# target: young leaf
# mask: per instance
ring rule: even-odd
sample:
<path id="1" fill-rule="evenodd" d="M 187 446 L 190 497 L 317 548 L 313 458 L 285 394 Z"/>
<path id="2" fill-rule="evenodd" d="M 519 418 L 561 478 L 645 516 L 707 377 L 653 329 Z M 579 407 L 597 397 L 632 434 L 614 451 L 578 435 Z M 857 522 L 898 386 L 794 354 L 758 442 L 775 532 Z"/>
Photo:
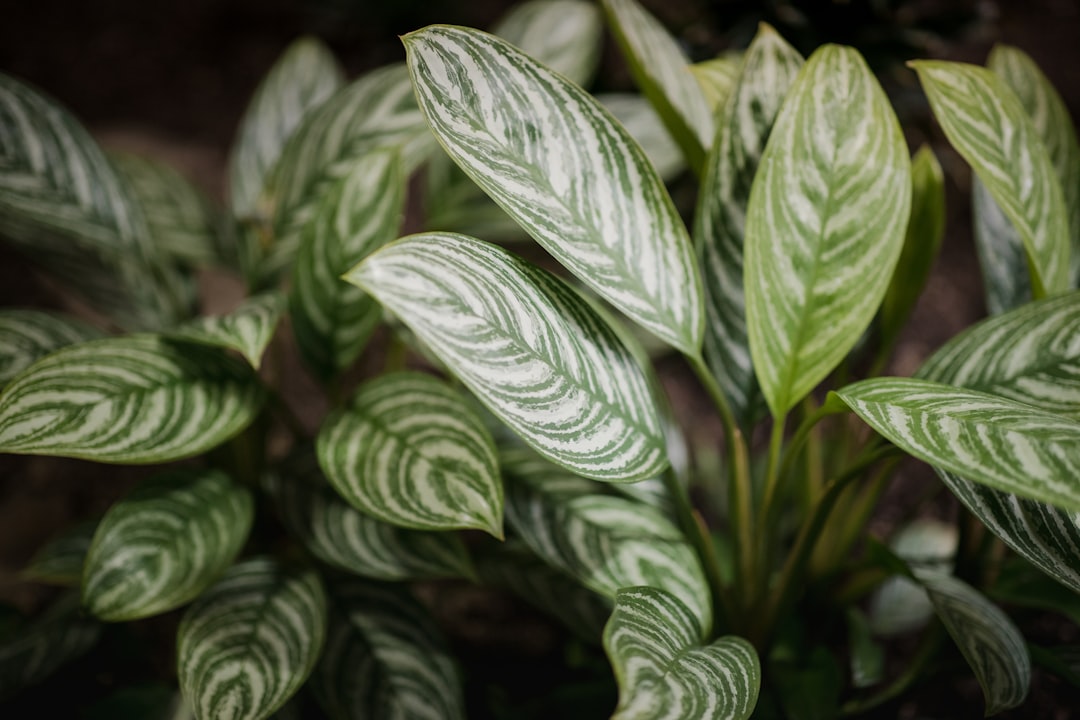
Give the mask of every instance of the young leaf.
<path id="1" fill-rule="evenodd" d="M 247 299 L 231 313 L 217 317 L 203 317 L 186 323 L 167 333 L 169 339 L 237 350 L 256 371 L 260 367 L 263 354 L 273 336 L 285 307 L 285 297 L 277 292 L 269 292 Z"/>
<path id="2" fill-rule="evenodd" d="M 600 14 L 595 5 L 579 0 L 530 0 L 514 7 L 490 31 L 517 47 L 536 60 L 580 86 L 588 86 L 599 64 L 603 26 Z"/>
<path id="3" fill-rule="evenodd" d="M 715 118 L 723 111 L 728 98 L 734 90 L 740 73 L 744 54 L 737 52 L 726 52 L 713 59 L 688 66 L 698 82 L 705 97 L 706 102 Z"/>
<path id="4" fill-rule="evenodd" d="M 952 144 L 968 163 L 1018 231 L 1026 251 L 1035 299 L 1068 290 L 1071 244 L 1063 195 L 1052 164 L 1034 125 L 1016 95 L 991 71 L 971 65 L 940 61 L 917 61 L 910 64 L 918 73 L 935 115 Z"/>
<path id="5" fill-rule="evenodd" d="M 749 353 L 743 280 L 745 219 L 753 181 L 778 111 L 803 62 L 802 56 L 767 25 L 763 25 L 745 54 L 737 84 L 733 83 L 733 97 L 718 113 L 716 137 L 706 158 L 703 178 L 694 221 L 693 236 L 704 279 L 706 316 L 704 354 L 710 369 L 724 390 L 734 414 L 745 427 L 752 423 L 762 400 Z"/>
<path id="6" fill-rule="evenodd" d="M 997 396 L 916 379 L 894 378 L 878 378 L 853 383 L 834 393 L 876 431 L 908 453 L 933 465 L 994 488 L 1056 505 L 1064 509 L 1080 511 L 1080 422 Z"/>
<path id="7" fill-rule="evenodd" d="M 800 71 L 778 115 L 755 177 L 746 218 L 744 274 L 748 333 L 753 366 L 773 417 L 781 417 L 824 379 L 858 341 L 880 303 L 902 248 L 911 192 L 910 164 L 906 144 L 889 101 L 859 54 L 852 49 L 828 44 L 815 52 Z"/>
<path id="8" fill-rule="evenodd" d="M 625 131 L 591 96 L 498 38 L 474 30 L 445 26 L 433 26 L 405 36 L 409 67 L 419 102 L 435 135 L 462 169 L 565 267 L 628 316 L 676 348 L 697 356 L 702 330 L 700 283 L 687 233 L 667 193 L 647 158 Z"/>
<path id="9" fill-rule="evenodd" d="M 202 595 L 184 614 L 177 632 L 177 671 L 181 691 L 199 720 L 227 717 L 239 720 L 267 718 L 301 687 L 317 662 L 326 634 L 326 600 L 320 580 L 313 570 L 282 567 L 269 558 L 255 558 L 230 567 L 224 578 Z"/>
<path id="10" fill-rule="evenodd" d="M 603 0 L 603 4 L 612 32 L 626 60 L 637 85 L 657 110 L 672 136 L 682 149 L 688 163 L 695 172 L 700 172 L 704 162 L 705 152 L 713 138 L 713 120 L 711 110 L 704 93 L 689 69 L 689 61 L 675 40 L 662 25 L 635 0 Z"/>
<path id="11" fill-rule="evenodd" d="M 96 617 L 108 621 L 128 621 L 167 612 L 194 599 L 223 573 L 244 545 L 254 517 L 252 494 L 219 471 L 181 469 L 158 475 L 137 487 L 108 510 L 96 531 L 84 565 L 82 589 L 83 606 Z"/>
<path id="12" fill-rule="evenodd" d="M 870 629 L 878 636 L 893 636 L 906 634 L 923 627 L 933 615 L 933 608 L 926 591 L 910 577 L 912 569 L 924 574 L 935 573 L 950 575 L 953 571 L 958 539 L 955 527 L 930 518 L 918 519 L 901 529 L 889 542 L 889 549 L 896 554 L 894 558 L 904 573 L 888 577 L 875 591 L 870 600 Z"/>
<path id="13" fill-rule="evenodd" d="M 319 434 L 317 449 L 318 461 L 334 489 L 354 507 L 382 521 L 404 527 L 426 530 L 477 528 L 501 538 L 503 496 L 494 444 L 482 422 L 460 394 L 434 377 L 417 373 L 403 372 L 383 376 L 360 387 L 347 408 L 328 417 Z"/>
<path id="14" fill-rule="evenodd" d="M 582 475 L 614 482 L 629 482 L 657 475 L 667 465 L 661 428 L 644 374 L 624 345 L 584 300 L 557 278 L 496 247 L 465 236 L 430 233 L 397 241 L 372 255 L 346 276 L 400 318 L 494 414 L 545 457 Z"/>
<path id="15" fill-rule="evenodd" d="M 0 389 L 37 360 L 62 347 L 102 337 L 99 330 L 81 321 L 61 315 L 36 310 L 2 309 L 0 313 Z"/>
<path id="16" fill-rule="evenodd" d="M 633 140 L 640 146 L 662 180 L 671 181 L 686 169 L 686 163 L 679 148 L 672 139 L 664 126 L 660 117 L 649 103 L 647 99 L 640 95 L 625 93 L 605 93 L 596 95 L 595 99 L 609 111 L 629 133 Z"/>
<path id="17" fill-rule="evenodd" d="M 80 585 L 82 579 L 84 562 L 99 520 L 95 519 L 81 522 L 50 541 L 35 554 L 21 574 L 22 578 L 35 582 L 68 587 Z"/>
<path id="18" fill-rule="evenodd" d="M 125 464 L 161 463 L 195 455 L 218 445 L 242 430 L 256 417 L 265 393 L 250 368 L 215 349 L 174 345 L 152 334 L 95 340 L 61 349 L 33 364 L 0 393 L 0 453 L 51 455 Z"/>
<path id="19" fill-rule="evenodd" d="M 653 587 L 630 587 L 619 590 L 615 597 L 615 608 L 604 632 L 604 645 L 614 670 L 619 687 L 619 704 L 612 719 L 631 720 L 650 718 L 699 718 L 703 720 L 741 720 L 750 717 L 756 705 L 761 681 L 761 670 L 757 654 L 750 642 L 735 636 L 725 636 L 708 645 L 702 645 L 702 629 L 696 616 L 675 595 Z"/>

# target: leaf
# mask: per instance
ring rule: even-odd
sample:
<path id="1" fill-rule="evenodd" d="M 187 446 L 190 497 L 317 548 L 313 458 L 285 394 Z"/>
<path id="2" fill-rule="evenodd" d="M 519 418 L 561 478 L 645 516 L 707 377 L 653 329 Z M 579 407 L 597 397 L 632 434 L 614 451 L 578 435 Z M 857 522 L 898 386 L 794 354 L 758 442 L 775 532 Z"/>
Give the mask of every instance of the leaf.
<path id="1" fill-rule="evenodd" d="M 330 380 L 354 362 L 382 317 L 376 302 L 353 285 L 342 281 L 341 276 L 373 250 L 396 238 L 404 211 L 405 181 L 396 151 L 378 151 L 356 160 L 348 173 L 327 188 L 318 211 L 304 229 L 293 275 L 290 311 L 293 328 L 302 357 L 307 365 L 323 380 Z"/>
<path id="2" fill-rule="evenodd" d="M 632 138 L 641 148 L 661 179 L 665 181 L 671 181 L 685 170 L 686 162 L 677 146 L 665 128 L 660 117 L 645 98 L 640 95 L 625 93 L 603 93 L 595 96 L 596 100 L 608 110 L 628 132 Z"/>
<path id="3" fill-rule="evenodd" d="M 64 346 L 76 344 L 101 337 L 102 333 L 95 328 L 79 320 L 62 315 L 35 310 L 3 309 L 0 313 L 0 389 L 37 360 Z"/>
<path id="4" fill-rule="evenodd" d="M 92 519 L 77 524 L 53 539 L 37 551 L 21 574 L 22 578 L 35 582 L 66 587 L 78 586 L 82 579 L 84 561 L 99 519 Z"/>
<path id="5" fill-rule="evenodd" d="M 1069 283 L 1070 242 L 1065 204 L 1050 158 L 1022 104 L 1001 79 L 988 70 L 967 64 L 939 61 L 917 61 L 910 64 L 918 73 L 934 113 L 950 142 L 969 164 L 1019 233 L 1026 251 L 1035 298 L 1066 291 Z"/>
<path id="6" fill-rule="evenodd" d="M 413 372 L 400 372 L 379 377 L 361 386 L 345 409 L 329 416 L 320 430 L 317 447 L 319 463 L 334 489 L 356 508 L 380 520 L 403 527 L 427 530 L 477 528 L 501 539 L 503 496 L 494 444 L 482 422 L 458 393 L 434 377 Z"/>
<path id="7" fill-rule="evenodd" d="M 940 619 L 976 675 L 983 690 L 988 716 L 1019 705 L 1025 700 L 1030 684 L 1031 662 L 1023 636 L 1009 618 L 995 605 L 971 587 L 954 577 L 938 574 L 923 575 L 919 574 L 919 578 L 928 592 Z"/>
<path id="8" fill-rule="evenodd" d="M 614 482 L 631 482 L 657 475 L 666 465 L 663 435 L 646 379 L 630 353 L 592 309 L 564 283 L 503 250 L 465 236 L 432 233 L 405 238 L 376 252 L 346 276 L 400 318 L 494 414 L 542 455 L 583 475 Z"/>
<path id="9" fill-rule="evenodd" d="M 298 540 L 318 559 L 341 570 L 365 577 L 384 580 L 414 580 L 451 577 L 473 577 L 473 572 L 467 551 L 458 534 L 425 532 L 403 529 L 376 519 L 352 508 L 335 492 L 322 475 L 313 452 L 299 452 L 278 471 L 264 478 L 264 484 L 291 535 Z"/>
<path id="10" fill-rule="evenodd" d="M 742 67 L 743 54 L 736 51 L 727 51 L 713 59 L 693 64 L 688 67 L 699 84 L 714 118 L 718 116 L 723 110 L 727 100 L 734 90 Z"/>
<path id="11" fill-rule="evenodd" d="M 319 577 L 311 570 L 283 567 L 267 557 L 247 560 L 230 568 L 224 578 L 202 595 L 185 613 L 177 631 L 177 672 L 181 690 L 199 720 L 226 717 L 236 720 L 268 717 L 299 689 L 313 669 L 323 647 L 326 630 L 326 598 Z"/>
<path id="12" fill-rule="evenodd" d="M 724 391 L 733 412 L 745 428 L 751 424 L 762 402 L 749 351 L 743 279 L 745 220 L 753 181 L 778 111 L 803 62 L 802 56 L 767 25 L 763 24 L 745 55 L 736 84 L 733 80 L 732 98 L 718 113 L 716 135 L 706 159 L 699 199 L 694 219 L 693 236 L 704 280 L 706 320 L 704 342 L 704 355 L 710 369 Z"/>
<path id="13" fill-rule="evenodd" d="M 865 688 L 879 683 L 883 678 L 885 661 L 884 648 L 872 636 L 869 622 L 866 617 L 858 608 L 849 607 L 846 612 L 848 631 L 848 647 L 850 655 L 851 679 L 852 685 L 857 688 Z"/>
<path id="14" fill-rule="evenodd" d="M 515 46 L 539 62 L 580 86 L 588 85 L 599 65 L 603 27 L 600 13 L 594 5 L 580 0 L 533 0 L 514 6 L 490 31 Z"/>
<path id="15" fill-rule="evenodd" d="M 248 298 L 228 315 L 201 317 L 166 333 L 169 339 L 235 350 L 241 354 L 256 371 L 261 365 L 262 357 L 274 334 L 286 304 L 285 297 L 277 292 L 269 292 Z"/>
<path id="16" fill-rule="evenodd" d="M 254 509 L 251 493 L 217 470 L 180 469 L 158 475 L 142 483 L 108 510 L 97 529 L 85 561 L 82 588 L 83 608 L 100 619 L 114 622 L 138 619 L 167 612 L 191 601 L 216 580 L 234 560 L 246 541 L 253 522 Z"/>
<path id="17" fill-rule="evenodd" d="M 1053 579 L 1020 557 L 1009 557 L 1001 566 L 1000 572 L 987 592 L 988 596 L 996 603 L 1021 608 L 1027 608 L 1046 611 L 1061 615 L 1074 624 L 1080 624 L 1080 594 Z"/>
<path id="18" fill-rule="evenodd" d="M 674 595 L 653 587 L 632 587 L 619 590 L 615 598 L 615 608 L 604 632 L 604 645 L 614 670 L 619 687 L 619 704 L 612 719 L 699 718 L 703 720 L 749 718 L 756 704 L 761 682 L 760 662 L 752 645 L 741 637 L 725 636 L 708 645 L 702 645 L 703 630 L 693 612 Z"/>
<path id="19" fill-rule="evenodd" d="M 265 392 L 249 368 L 214 349 L 173 345 L 152 334 L 95 340 L 59 350 L 32 365 L 0 393 L 0 452 L 69 457 L 124 464 L 161 463 L 196 455 L 231 438 L 253 420 L 261 406 Z"/>
<path id="20" fill-rule="evenodd" d="M 958 543 L 958 537 L 955 527 L 930 518 L 918 519 L 901 529 L 888 545 L 904 572 L 887 578 L 875 591 L 870 600 L 870 628 L 875 635 L 888 637 L 906 634 L 923 627 L 933 615 L 933 607 L 924 589 L 910 577 L 913 569 L 925 575 L 929 573 L 952 574 Z"/>
<path id="21" fill-rule="evenodd" d="M 834 393 L 876 431 L 908 453 L 933 465 L 994 488 L 1050 503 L 1066 509 L 1080 510 L 1080 422 L 994 395 L 917 379 L 895 378 L 879 378 L 857 382 Z"/>
<path id="22" fill-rule="evenodd" d="M 755 177 L 746 218 L 744 273 L 748 333 L 753 366 L 773 417 L 781 417 L 829 374 L 858 341 L 880 303 L 902 248 L 911 190 L 910 165 L 906 144 L 891 106 L 861 56 L 853 49 L 828 44 L 815 52 L 800 71 L 778 115 Z"/>
<path id="23" fill-rule="evenodd" d="M 229 179 L 230 203 L 234 215 L 241 218 L 257 214 L 259 195 L 270 170 L 278 159 L 286 142 L 303 120 L 333 95 L 344 82 L 342 71 L 331 52 L 322 42 L 312 37 L 301 37 L 289 46 L 261 82 L 250 102 L 241 121 L 229 160 Z"/>
<path id="24" fill-rule="evenodd" d="M 702 168 L 705 154 L 713 135 L 712 113 L 706 97 L 694 76 L 689 70 L 689 61 L 675 40 L 661 24 L 635 0 L 602 0 L 609 25 L 637 85 L 657 110 L 675 141 L 679 144 L 690 167 L 697 172 Z"/>
<path id="25" fill-rule="evenodd" d="M 667 193 L 644 154 L 627 134 L 591 96 L 498 38 L 476 31 L 448 26 L 433 26 L 405 36 L 409 67 L 419 102 L 436 136 L 456 163 L 491 197 L 567 269 L 636 322 L 681 351 L 697 355 L 702 331 L 700 285 L 687 233 Z"/>
<path id="26" fill-rule="evenodd" d="M 331 592 L 333 626 L 338 630 L 328 637 L 325 651 L 310 685 L 331 720 L 351 720 L 355 718 L 407 718 L 411 720 L 455 720 L 466 717 L 460 676 L 444 639 L 427 612 L 404 590 L 398 587 L 367 582 L 336 583 Z"/>

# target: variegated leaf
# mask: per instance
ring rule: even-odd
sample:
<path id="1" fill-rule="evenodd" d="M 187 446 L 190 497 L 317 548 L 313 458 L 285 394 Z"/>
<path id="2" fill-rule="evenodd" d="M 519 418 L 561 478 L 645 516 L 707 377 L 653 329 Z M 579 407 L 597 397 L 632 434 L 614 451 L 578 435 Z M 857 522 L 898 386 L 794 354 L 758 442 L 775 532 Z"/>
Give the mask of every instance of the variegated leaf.
<path id="1" fill-rule="evenodd" d="M 286 305 L 285 297 L 280 292 L 268 292 L 248 299 L 227 315 L 203 317 L 184 324 L 167 333 L 167 337 L 174 340 L 230 349 L 238 351 L 255 370 L 261 366 L 262 357 L 275 332 Z"/>
<path id="2" fill-rule="evenodd" d="M 221 443 L 242 430 L 254 419 L 262 404 L 265 392 L 250 368 L 213 348 L 174 345 L 152 334 L 95 340 L 61 349 L 33 364 L 0 393 L 0 453 L 52 455 L 118 463 L 160 463 L 196 455 Z"/>
<path id="3" fill-rule="evenodd" d="M 195 598 L 224 572 L 245 544 L 254 518 L 252 494 L 219 471 L 180 469 L 150 478 L 111 507 L 106 513 L 96 531 L 85 562 L 82 587 L 83 607 L 102 621 L 127 621 L 160 614 L 178 607 Z"/>
<path id="4" fill-rule="evenodd" d="M 327 604 L 322 584 L 314 570 L 282 567 L 270 558 L 258 557 L 232 566 L 223 578 L 200 597 L 184 614 L 177 632 L 177 671 L 181 691 L 199 720 L 209 720 L 225 717 L 237 720 L 267 718 L 301 687 L 316 664 L 326 636 Z"/>
<path id="5" fill-rule="evenodd" d="M 330 635 L 322 658 L 311 680 L 311 686 L 330 720 L 353 720 L 357 718 L 416 720 L 457 720 L 465 717 L 462 682 L 453 658 L 439 630 L 425 609 L 402 587 L 351 580 L 334 584 L 330 591 L 331 618 L 336 631 Z"/>
<path id="6" fill-rule="evenodd" d="M 725 392 L 731 409 L 744 427 L 752 424 L 762 403 L 749 349 L 743 280 L 745 220 L 753 182 L 777 113 L 803 62 L 801 55 L 768 26 L 763 24 L 744 56 L 737 84 L 733 80 L 733 96 L 717 115 L 716 137 L 706 158 L 704 174 L 694 221 L 693 236 L 704 278 L 706 315 L 704 354 L 710 369 Z"/>
<path id="7" fill-rule="evenodd" d="M 1021 237 L 1008 217 L 979 178 L 975 176 L 972 181 L 972 202 L 973 232 L 987 310 L 990 314 L 1000 314 L 1030 301 L 1033 295 L 1025 248 Z"/>
<path id="8" fill-rule="evenodd" d="M 459 535 L 408 530 L 381 521 L 350 507 L 322 476 L 314 452 L 300 452 L 289 460 L 279 471 L 264 478 L 264 484 L 291 535 L 300 541 L 318 559 L 341 570 L 365 577 L 383 580 L 413 580 L 452 577 L 473 577 L 473 572 L 467 551 Z"/>
<path id="9" fill-rule="evenodd" d="M 713 59 L 690 65 L 689 68 L 698 82 L 715 119 L 723 110 L 728 98 L 734 90 L 740 73 L 743 59 L 743 54 L 736 51 L 728 51 Z"/>
<path id="10" fill-rule="evenodd" d="M 21 372 L 39 359 L 62 347 L 102 337 L 99 330 L 77 319 L 48 312 L 26 309 L 2 309 L 0 313 L 0 389 Z"/>
<path id="11" fill-rule="evenodd" d="M 344 83 L 342 70 L 328 48 L 314 37 L 301 37 L 289 46 L 261 82 L 250 102 L 241 121 L 229 160 L 229 179 L 230 203 L 234 215 L 242 218 L 257 214 L 259 196 L 270 170 L 281 155 L 284 145 L 306 116 L 330 98 Z"/>
<path id="12" fill-rule="evenodd" d="M 654 587 L 630 587 L 618 590 L 613 612 L 604 632 L 604 645 L 612 664 L 619 687 L 619 703 L 612 720 L 679 720 L 689 718 L 704 720 L 742 720 L 750 717 L 756 705 L 761 682 L 761 669 L 757 654 L 750 642 L 733 635 L 722 637 L 708 645 L 703 645 L 703 629 L 694 613 L 673 594 Z"/>
<path id="13" fill-rule="evenodd" d="M 530 0 L 514 7 L 491 29 L 492 33 L 504 39 L 548 67 L 580 86 L 588 86 L 599 63 L 603 28 L 601 14 L 596 6 L 582 0 Z"/>
<path id="14" fill-rule="evenodd" d="M 999 396 L 916 379 L 898 378 L 876 378 L 855 383 L 836 391 L 836 395 L 877 432 L 910 454 L 931 464 L 993 488 L 1049 503 L 1065 509 L 1080 510 L 1080 422 Z"/>
<path id="15" fill-rule="evenodd" d="M 589 305 L 563 282 L 503 250 L 464 236 L 431 233 L 403 239 L 376 252 L 347 276 L 400 318 L 495 415 L 544 456 L 581 474 L 608 481 L 630 482 L 657 475 L 666 465 L 663 436 L 646 378 L 628 350 Z"/>
<path id="16" fill-rule="evenodd" d="M 678 146 L 672 139 L 658 114 L 643 95 L 625 93 L 603 93 L 595 96 L 596 100 L 608 110 L 624 127 L 636 143 L 640 146 L 662 180 L 671 181 L 686 169 L 686 163 Z"/>
<path id="17" fill-rule="evenodd" d="M 933 615 L 933 606 L 924 589 L 906 574 L 896 574 L 886 579 L 874 592 L 870 600 L 869 613 L 870 629 L 878 636 L 893 636 L 906 634 L 923 627 Z M 933 573 L 949 575 L 953 573 L 958 542 L 956 526 L 929 518 L 920 518 L 899 530 L 889 543 L 889 549 L 912 570 L 919 572 L 924 576 Z"/>
<path id="18" fill-rule="evenodd" d="M 700 283 L 687 233 L 664 187 L 642 150 L 590 95 L 496 37 L 464 28 L 433 26 L 405 36 L 409 65 L 419 102 L 436 136 L 461 168 L 564 266 L 635 321 L 673 346 L 694 356 L 699 352 L 702 327 Z"/>
<path id="19" fill-rule="evenodd" d="M 828 44 L 815 52 L 800 71 L 778 115 L 753 184 L 746 220 L 744 274 L 748 331 L 752 361 L 761 388 L 774 417 L 781 417 L 829 374 L 857 342 L 878 308 L 902 248 L 911 194 L 910 164 L 906 143 L 889 102 L 857 50 Z"/>
<path id="20" fill-rule="evenodd" d="M 553 567 L 569 574 L 594 591 L 612 599 L 622 587 L 649 585 L 669 591 L 687 605 L 696 618 L 704 639 L 711 627 L 711 595 L 697 557 L 680 530 L 659 511 L 626 498 L 604 494 L 604 487 L 555 467 L 527 453 L 504 453 L 502 463 L 507 485 L 507 522 L 536 555 Z"/>
<path id="21" fill-rule="evenodd" d="M 1023 635 L 1004 612 L 973 588 L 952 576 L 939 574 L 917 574 L 934 604 L 938 616 L 973 670 L 982 687 L 986 704 L 985 714 L 989 716 L 1019 705 L 1026 699 L 1030 683 L 1031 661 Z"/>
<path id="22" fill-rule="evenodd" d="M 503 496 L 494 444 L 482 422 L 461 395 L 437 378 L 419 373 L 403 372 L 378 377 L 360 387 L 347 408 L 328 417 L 319 434 L 317 452 L 319 463 L 334 489 L 354 507 L 380 520 L 403 527 L 427 530 L 477 528 L 501 538 Z"/>
<path id="23" fill-rule="evenodd" d="M 1069 286 L 1071 244 L 1064 198 L 1051 161 L 1034 125 L 1020 101 L 1002 80 L 989 70 L 972 65 L 941 61 L 918 61 L 911 63 L 918 73 L 935 115 L 952 144 L 969 164 L 1018 232 L 1025 248 L 1035 297 L 1062 292 Z"/>
<path id="24" fill-rule="evenodd" d="M 90 545 L 99 520 L 95 519 L 82 522 L 64 532 L 37 551 L 21 574 L 23 578 L 40 583 L 62 586 L 76 586 L 81 583 L 85 558 Z"/>
<path id="25" fill-rule="evenodd" d="M 657 110 L 675 141 L 679 144 L 690 167 L 699 173 L 702 168 L 706 151 L 713 138 L 713 119 L 711 109 L 705 95 L 690 69 L 689 60 L 672 36 L 637 0 L 602 0 L 611 30 L 626 60 L 637 85 Z"/>
<path id="26" fill-rule="evenodd" d="M 347 174 L 327 188 L 317 212 L 304 230 L 294 270 L 290 306 L 292 325 L 302 357 L 319 378 L 329 381 L 354 362 L 382 317 L 378 304 L 357 287 L 342 280 L 341 276 L 371 252 L 397 236 L 404 209 L 405 183 L 397 152 L 383 150 L 358 159 Z"/>
<path id="27" fill-rule="evenodd" d="M 425 230 L 456 232 L 502 242 L 525 240 L 530 236 L 500 207 L 490 198 L 444 153 L 436 153 L 431 157 L 426 168 L 424 208 L 426 215 Z"/>

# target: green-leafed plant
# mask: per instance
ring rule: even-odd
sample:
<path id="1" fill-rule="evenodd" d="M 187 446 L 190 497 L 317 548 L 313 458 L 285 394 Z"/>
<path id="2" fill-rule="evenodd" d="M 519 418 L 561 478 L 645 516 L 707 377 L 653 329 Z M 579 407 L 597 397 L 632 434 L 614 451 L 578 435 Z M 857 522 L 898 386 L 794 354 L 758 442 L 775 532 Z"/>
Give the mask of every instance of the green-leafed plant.
<path id="1" fill-rule="evenodd" d="M 949 142 L 974 170 L 977 242 L 992 318 L 964 331 L 908 377 L 880 377 L 928 277 L 944 232 L 944 174 L 929 147 L 911 155 L 887 97 L 855 49 L 826 45 L 805 59 L 766 25 L 747 49 L 689 69 L 678 43 L 634 0 L 535 0 L 516 10 L 491 33 L 437 25 L 404 36 L 407 61 L 346 82 L 333 57 L 314 39 L 294 43 L 255 93 L 229 160 L 229 207 L 220 212 L 172 170 L 150 160 L 103 153 L 65 109 L 21 81 L 0 75 L 0 234 L 95 311 L 92 323 L 40 310 L 0 310 L 0 452 L 160 467 L 108 510 L 43 548 L 24 572 L 27 580 L 71 588 L 35 620 L 0 616 L 0 698 L 13 698 L 123 625 L 175 628 L 176 693 L 160 684 L 102 701 L 108 717 L 335 718 L 595 717 L 595 708 L 623 719 L 857 716 L 967 662 L 983 689 L 988 714 L 1024 703 L 1034 662 L 1076 683 L 1075 650 L 1027 644 L 1021 629 L 1032 608 L 1080 616 L 1080 147 L 1061 100 L 1023 52 L 998 47 L 986 68 L 934 60 L 911 63 Z M 567 625 L 567 683 L 542 698 L 491 689 L 481 670 L 457 664 L 430 610 L 454 579 L 510 591 Z M 921 519 L 882 538 L 867 527 L 905 453 L 928 463 L 965 508 L 955 525 Z M 332 409 L 317 426 L 298 421 L 281 389 L 286 317 L 302 363 Z M 651 361 L 668 352 L 680 354 L 716 410 L 714 426 L 670 404 Z M 193 317 L 197 269 L 227 266 L 246 281 L 250 298 L 224 317 Z M 590 96 L 605 19 L 644 95 Z M 475 237 L 534 238 L 569 277 Z M 700 182 L 698 206 L 684 219 L 664 183 L 687 170 Z M 422 232 L 398 239 L 406 207 L 420 205 Z M 354 367 L 365 350 L 385 371 L 358 381 Z M 679 422 L 700 424 L 688 456 Z"/>

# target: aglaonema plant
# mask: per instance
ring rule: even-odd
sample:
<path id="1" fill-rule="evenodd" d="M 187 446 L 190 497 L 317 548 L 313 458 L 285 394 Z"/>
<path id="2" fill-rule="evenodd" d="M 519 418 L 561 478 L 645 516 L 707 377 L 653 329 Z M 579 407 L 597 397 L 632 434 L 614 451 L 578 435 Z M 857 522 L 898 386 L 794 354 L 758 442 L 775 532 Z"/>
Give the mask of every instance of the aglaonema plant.
<path id="1" fill-rule="evenodd" d="M 625 719 L 855 716 L 896 698 L 961 655 L 982 686 L 988 715 L 1023 704 L 1035 661 L 1075 683 L 1068 650 L 1027 643 L 1019 622 L 1032 607 L 1080 616 L 1080 292 L 1080 148 L 1061 100 L 1026 54 L 998 47 L 986 68 L 932 60 L 912 63 L 947 139 L 973 169 L 978 251 L 993 317 L 959 334 L 908 378 L 880 376 L 927 279 L 944 232 L 944 173 L 928 147 L 911 155 L 887 97 L 855 49 L 826 45 L 805 59 L 766 25 L 745 51 L 691 67 L 671 35 L 633 0 L 526 2 L 489 33 L 437 25 L 404 36 L 407 60 L 347 83 L 330 53 L 310 38 L 294 43 L 258 88 L 229 159 L 229 206 L 220 214 L 175 172 L 150 160 L 104 154 L 64 109 L 24 83 L 0 75 L 0 233 L 97 311 L 97 324 L 30 308 L 0 312 L 0 452 L 161 467 L 110 508 L 42 549 L 25 577 L 69 588 L 40 618 L 0 625 L 0 696 L 12 696 L 91 648 L 117 622 L 143 622 L 181 608 L 174 648 L 178 691 L 144 717 L 464 718 L 463 676 L 429 610 L 409 590 L 457 579 L 511 591 L 563 622 L 586 657 L 607 657 L 613 717 Z M 905 454 L 928 463 L 965 509 L 956 527 L 921 519 L 891 537 L 873 537 L 867 525 Z M 682 356 L 716 411 L 718 434 L 693 462 L 652 360 L 669 352 Z M 301 360 L 332 408 L 316 429 L 298 422 L 287 407 L 275 329 L 287 316 Z M 251 296 L 228 316 L 193 317 L 195 271 L 206 264 L 230 267 L 246 280 Z M 643 95 L 590 96 L 605 19 Z M 684 219 L 664 184 L 686 170 L 699 184 L 698 204 Z M 552 256 L 546 269 L 474 234 L 516 241 L 530 236 Z M 918 635 L 900 670 L 885 672 L 886 637 Z M 399 238 L 410 191 L 421 188 L 424 231 Z M 383 353 L 385 371 L 352 387 L 358 356 Z M 560 714 L 590 716 L 570 699 Z"/>

